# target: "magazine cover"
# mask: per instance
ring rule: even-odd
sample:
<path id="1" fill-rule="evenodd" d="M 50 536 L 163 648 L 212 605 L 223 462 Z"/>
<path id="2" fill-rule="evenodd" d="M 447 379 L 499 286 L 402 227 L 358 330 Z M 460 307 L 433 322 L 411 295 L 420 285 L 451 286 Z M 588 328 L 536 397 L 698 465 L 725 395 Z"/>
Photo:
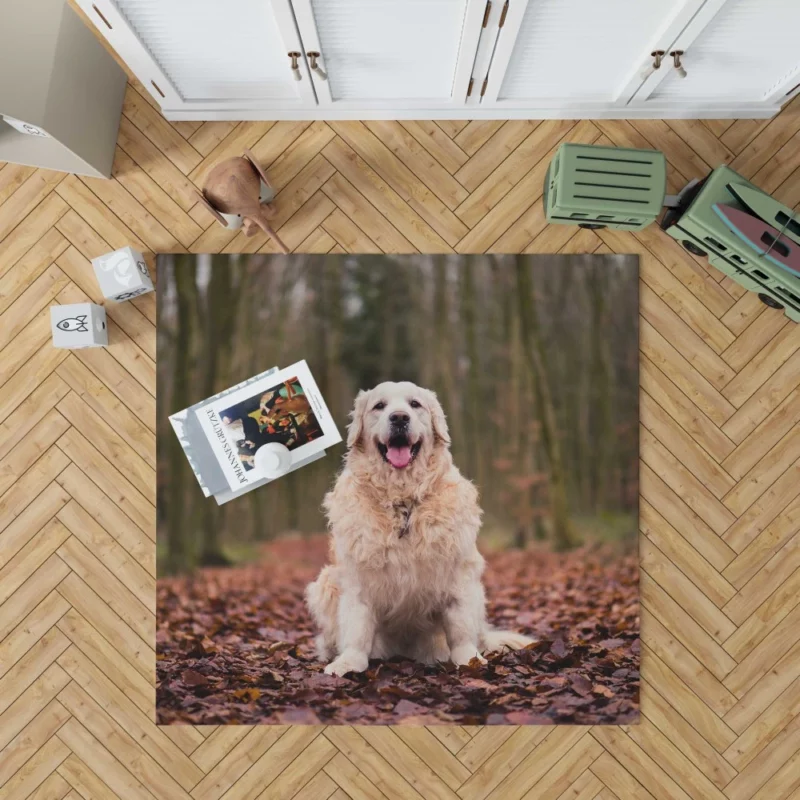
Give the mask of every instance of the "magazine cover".
<path id="1" fill-rule="evenodd" d="M 194 412 L 204 431 L 231 490 L 236 490 L 263 478 L 256 466 L 256 451 L 267 443 L 280 443 L 291 452 L 293 466 L 341 441 L 341 437 L 305 361 L 301 361 L 263 379 L 203 405 Z"/>

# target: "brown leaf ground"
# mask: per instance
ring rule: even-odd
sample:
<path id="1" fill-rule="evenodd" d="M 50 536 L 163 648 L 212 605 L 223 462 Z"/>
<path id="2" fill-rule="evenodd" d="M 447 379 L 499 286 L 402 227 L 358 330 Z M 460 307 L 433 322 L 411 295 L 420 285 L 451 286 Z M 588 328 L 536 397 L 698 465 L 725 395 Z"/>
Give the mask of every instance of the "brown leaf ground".
<path id="1" fill-rule="evenodd" d="M 577 550 L 563 555 L 534 550 L 487 554 L 486 586 L 490 621 L 499 627 L 519 630 L 539 639 L 525 651 L 489 655 L 488 664 L 456 669 L 450 665 L 426 666 L 402 659 L 371 663 L 367 673 L 342 678 L 327 676 L 314 654 L 311 622 L 303 603 L 303 590 L 325 560 L 326 537 L 286 538 L 265 546 L 261 563 L 229 569 L 205 569 L 188 577 L 160 578 L 158 584 L 157 697 L 158 723 L 241 724 L 323 723 L 328 724 L 624 724 L 638 721 L 639 670 L 638 562 L 635 555 L 620 556 L 607 549 Z"/>

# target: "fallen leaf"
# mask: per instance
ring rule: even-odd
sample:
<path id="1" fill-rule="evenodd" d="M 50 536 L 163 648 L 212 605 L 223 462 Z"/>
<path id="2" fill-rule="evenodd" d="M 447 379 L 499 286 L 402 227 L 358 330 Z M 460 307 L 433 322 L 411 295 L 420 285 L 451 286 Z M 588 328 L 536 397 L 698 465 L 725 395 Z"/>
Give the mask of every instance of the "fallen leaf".
<path id="1" fill-rule="evenodd" d="M 567 652 L 566 646 L 562 638 L 558 638 L 551 644 L 550 652 L 557 656 L 560 660 L 566 656 Z"/>
<path id="2" fill-rule="evenodd" d="M 289 650 L 296 645 L 289 642 L 277 641 L 268 646 L 267 651 L 270 654 L 279 651 L 285 650 Z"/>
<path id="3" fill-rule="evenodd" d="M 233 696 L 246 702 L 253 702 L 259 699 L 261 692 L 258 688 L 247 688 L 233 691 Z"/>
<path id="4" fill-rule="evenodd" d="M 410 715 L 417 715 L 424 714 L 428 711 L 425 707 L 411 701 L 404 699 L 398 702 L 394 709 L 395 715 L 400 718 L 409 716 Z"/>
<path id="5" fill-rule="evenodd" d="M 207 685 L 209 683 L 207 676 L 190 669 L 183 671 L 181 678 L 184 684 L 193 687 Z"/>
<path id="6" fill-rule="evenodd" d="M 590 694 L 592 690 L 592 685 L 590 680 L 583 675 L 578 674 L 571 676 L 570 681 L 572 687 L 579 695 L 584 696 Z"/>
<path id="7" fill-rule="evenodd" d="M 474 689 L 493 690 L 496 686 L 484 680 L 475 678 L 466 678 L 460 682 L 464 686 Z"/>

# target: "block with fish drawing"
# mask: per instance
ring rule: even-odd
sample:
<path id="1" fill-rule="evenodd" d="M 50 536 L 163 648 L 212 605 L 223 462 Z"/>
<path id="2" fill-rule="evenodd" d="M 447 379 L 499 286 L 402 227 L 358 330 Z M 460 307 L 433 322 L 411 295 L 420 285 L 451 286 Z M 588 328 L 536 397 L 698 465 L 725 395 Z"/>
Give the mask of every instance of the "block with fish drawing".
<path id="1" fill-rule="evenodd" d="M 153 291 L 154 287 L 145 261 L 142 254 L 130 247 L 124 247 L 118 250 L 102 255 L 92 260 L 97 280 L 104 297 L 119 302 L 131 299 L 145 293 Z"/>
<path id="2" fill-rule="evenodd" d="M 105 308 L 92 303 L 50 306 L 52 338 L 54 347 L 72 349 L 107 346 L 108 338 Z"/>

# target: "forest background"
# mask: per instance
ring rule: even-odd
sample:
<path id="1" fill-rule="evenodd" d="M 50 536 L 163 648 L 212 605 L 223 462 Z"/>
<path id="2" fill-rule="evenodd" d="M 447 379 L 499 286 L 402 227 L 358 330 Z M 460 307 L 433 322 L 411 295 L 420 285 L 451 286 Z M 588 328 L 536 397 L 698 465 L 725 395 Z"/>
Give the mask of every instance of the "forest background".
<path id="1" fill-rule="evenodd" d="M 320 503 L 341 467 L 344 444 L 331 448 L 325 458 L 221 507 L 203 496 L 168 421 L 168 415 L 271 367 L 306 359 L 343 435 L 356 392 L 385 380 L 410 380 L 436 391 L 449 419 L 455 463 L 479 488 L 485 519 L 480 541 L 484 550 L 535 547 L 559 551 L 599 541 L 630 549 L 636 542 L 638 497 L 638 259 L 634 256 L 602 255 L 531 256 L 369 255 L 164 255 L 158 259 L 158 549 L 160 575 L 258 559 L 262 543 L 284 536 L 306 536 L 326 529 Z"/>

